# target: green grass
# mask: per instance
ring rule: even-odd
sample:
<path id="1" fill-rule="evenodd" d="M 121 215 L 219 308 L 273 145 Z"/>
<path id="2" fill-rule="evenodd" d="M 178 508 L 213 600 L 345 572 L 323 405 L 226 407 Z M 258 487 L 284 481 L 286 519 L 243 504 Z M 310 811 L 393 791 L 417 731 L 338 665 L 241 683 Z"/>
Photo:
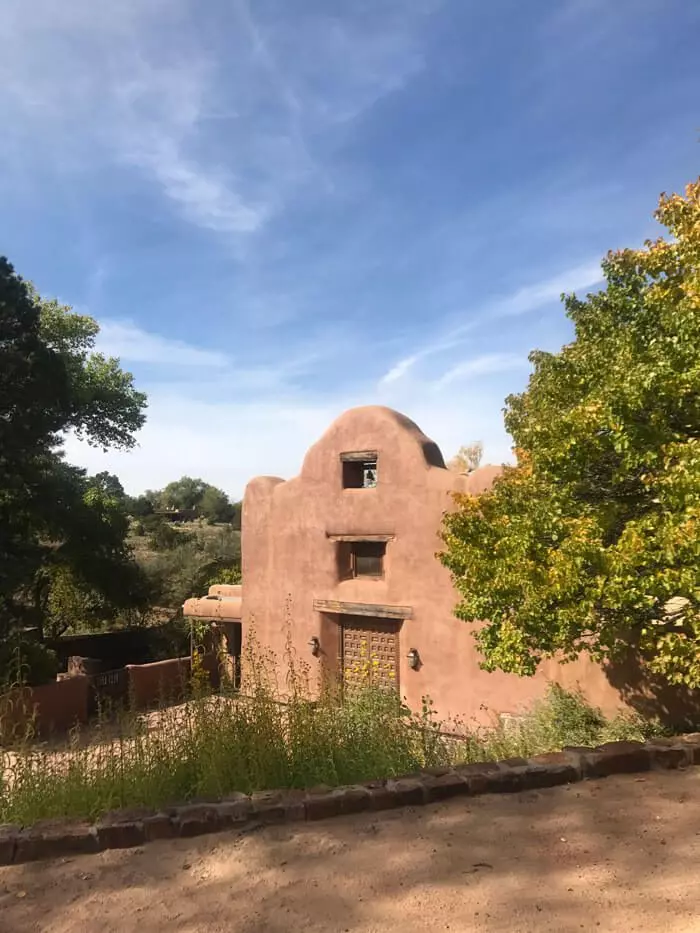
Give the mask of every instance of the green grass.
<path id="1" fill-rule="evenodd" d="M 340 704 L 332 691 L 312 701 L 307 671 L 289 657 L 284 691 L 278 687 L 274 659 L 251 652 L 246 657 L 247 696 L 238 696 L 224 687 L 220 695 L 211 696 L 203 689 L 201 676 L 195 673 L 192 699 L 176 707 L 161 707 L 154 720 L 125 712 L 99 723 L 88 744 L 78 731 L 61 747 L 40 747 L 26 738 L 13 748 L 1 750 L 0 821 L 28 825 L 39 819 L 63 816 L 93 818 L 108 810 L 128 806 L 162 806 L 198 797 L 218 797 L 231 792 L 344 784 L 411 773 L 423 767 L 466 761 L 492 760 L 556 750 L 567 744 L 594 745 L 612 739 L 645 739 L 655 728 L 632 715 L 609 720 L 579 696 L 552 685 L 547 697 L 517 720 L 506 724 L 495 721 L 491 727 L 466 729 L 463 723 L 440 723 L 427 700 L 420 714 L 411 714 L 393 695 L 363 688 Z M 458 730 L 462 738 L 454 739 L 441 733 Z"/>

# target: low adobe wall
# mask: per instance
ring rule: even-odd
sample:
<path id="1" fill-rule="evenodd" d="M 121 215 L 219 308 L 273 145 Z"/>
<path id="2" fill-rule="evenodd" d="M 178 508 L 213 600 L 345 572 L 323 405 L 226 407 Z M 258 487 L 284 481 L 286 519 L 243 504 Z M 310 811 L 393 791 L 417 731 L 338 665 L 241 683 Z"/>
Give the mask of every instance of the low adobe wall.
<path id="1" fill-rule="evenodd" d="M 177 658 L 143 665 L 127 665 L 130 703 L 137 709 L 145 709 L 155 705 L 162 700 L 171 700 L 178 699 L 184 694 L 191 675 L 191 662 L 189 658 Z"/>
<path id="2" fill-rule="evenodd" d="M 34 730 L 37 735 L 45 737 L 53 733 L 66 732 L 77 724 L 84 724 L 88 721 L 90 683 L 88 676 L 79 675 L 35 687 L 28 687 L 14 690 L 0 698 L 0 736 L 6 740 L 21 737 L 29 723 L 34 719 Z"/>
<path id="3" fill-rule="evenodd" d="M 43 738 L 67 732 L 77 724 L 86 724 L 90 718 L 92 685 L 91 678 L 85 675 L 75 675 L 40 686 L 15 689 L 0 697 L 0 743 L 23 738 L 33 720 L 33 735 Z M 186 657 L 140 665 L 127 665 L 128 695 L 132 708 L 138 710 L 152 708 L 162 702 L 179 702 L 187 695 L 192 674 L 190 657 Z M 213 689 L 218 689 L 220 682 L 219 662 L 215 654 L 201 656 L 201 662 Z"/>
<path id="4" fill-rule="evenodd" d="M 134 709 L 145 709 L 153 707 L 162 702 L 180 701 L 186 695 L 192 674 L 191 658 L 183 657 L 141 665 L 127 665 L 130 701 Z M 202 666 L 208 675 L 211 685 L 215 690 L 219 685 L 219 670 L 217 657 L 211 653 L 201 657 Z"/>

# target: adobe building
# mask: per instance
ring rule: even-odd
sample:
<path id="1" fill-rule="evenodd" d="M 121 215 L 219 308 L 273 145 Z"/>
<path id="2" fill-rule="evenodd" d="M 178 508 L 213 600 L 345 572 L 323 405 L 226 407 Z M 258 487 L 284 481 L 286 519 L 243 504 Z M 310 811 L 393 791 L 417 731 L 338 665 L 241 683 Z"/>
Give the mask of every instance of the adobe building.
<path id="1" fill-rule="evenodd" d="M 410 419 L 388 408 L 371 406 L 350 410 L 337 419 L 305 456 L 300 475 L 288 481 L 267 475 L 253 479 L 246 488 L 242 514 L 242 588 L 212 588 L 211 596 L 185 603 L 185 613 L 202 618 L 242 621 L 242 638 L 254 625 L 258 642 L 274 651 L 282 666 L 288 635 L 299 656 L 321 672 L 329 669 L 354 680 L 370 654 L 372 677 L 397 689 L 412 709 L 420 710 L 422 696 L 430 696 L 440 717 L 486 720 L 493 714 L 515 713 L 543 694 L 552 679 L 569 688 L 579 686 L 592 702 L 611 713 L 622 705 L 619 693 L 609 684 L 602 670 L 586 659 L 567 665 L 545 664 L 533 679 L 482 671 L 470 626 L 452 615 L 459 598 L 448 572 L 434 556 L 442 546 L 438 535 L 444 511 L 454 508 L 453 492 L 480 493 L 489 488 L 501 468 L 487 465 L 466 476 L 447 470 L 440 450 Z"/>

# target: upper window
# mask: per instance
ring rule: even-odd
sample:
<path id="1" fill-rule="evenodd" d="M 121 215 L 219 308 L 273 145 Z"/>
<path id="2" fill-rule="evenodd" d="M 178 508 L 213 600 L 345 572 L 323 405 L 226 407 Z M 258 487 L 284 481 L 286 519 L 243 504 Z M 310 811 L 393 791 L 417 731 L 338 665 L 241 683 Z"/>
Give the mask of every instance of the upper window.
<path id="1" fill-rule="evenodd" d="M 363 541 L 361 542 L 353 542 L 351 549 L 351 561 L 352 573 L 354 577 L 367 576 L 382 577 L 384 569 L 384 558 L 386 550 L 386 542 Z"/>
<path id="2" fill-rule="evenodd" d="M 339 579 L 350 579 L 360 577 L 382 577 L 384 573 L 384 559 L 386 551 L 386 542 L 356 540 L 349 542 L 338 542 L 337 549 L 337 556 Z"/>
<path id="3" fill-rule="evenodd" d="M 378 475 L 377 468 L 377 453 L 372 451 L 365 451 L 361 452 L 341 454 L 343 488 L 376 488 Z"/>

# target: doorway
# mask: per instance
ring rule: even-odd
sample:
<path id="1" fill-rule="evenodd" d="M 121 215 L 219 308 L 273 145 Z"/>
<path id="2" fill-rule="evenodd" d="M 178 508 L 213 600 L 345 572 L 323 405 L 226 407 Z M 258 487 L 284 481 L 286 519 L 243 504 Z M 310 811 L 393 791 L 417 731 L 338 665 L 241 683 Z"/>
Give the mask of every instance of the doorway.
<path id="1" fill-rule="evenodd" d="M 373 686 L 400 692 L 400 670 L 399 639 L 400 621 L 358 616 L 346 616 L 340 620 L 340 664 L 343 682 L 346 687 Z"/>

